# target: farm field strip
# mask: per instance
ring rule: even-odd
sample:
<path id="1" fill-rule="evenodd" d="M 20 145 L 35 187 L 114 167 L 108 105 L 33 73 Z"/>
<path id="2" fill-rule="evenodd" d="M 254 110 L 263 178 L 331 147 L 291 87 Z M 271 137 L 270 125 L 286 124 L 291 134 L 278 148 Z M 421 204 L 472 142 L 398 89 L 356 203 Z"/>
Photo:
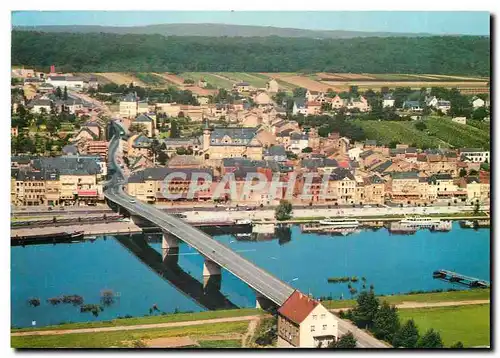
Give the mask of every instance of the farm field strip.
<path id="1" fill-rule="evenodd" d="M 321 81 L 321 83 L 331 86 L 365 86 L 374 88 L 379 87 L 388 87 L 392 88 L 399 87 L 408 87 L 415 88 L 419 89 L 423 87 L 429 87 L 466 88 L 487 87 L 487 82 L 471 82 L 459 81 L 455 82 L 445 81 L 441 82 L 435 81 L 433 82 L 415 81 L 356 81 Z"/>
<path id="2" fill-rule="evenodd" d="M 255 77 L 250 74 L 242 72 L 230 72 L 226 73 L 216 73 L 219 75 L 226 77 L 230 80 L 235 82 L 247 82 L 252 86 L 258 88 L 265 88 L 266 84 L 267 81 L 261 78 Z"/>
<path id="3" fill-rule="evenodd" d="M 302 87 L 312 91 L 326 92 L 331 86 L 322 82 L 318 82 L 306 77 L 304 77 L 297 75 L 292 76 L 288 76 L 280 77 L 279 79 L 286 82 L 298 87 Z"/>
<path id="4" fill-rule="evenodd" d="M 484 81 L 488 81 L 489 79 L 485 77 L 466 77 L 462 76 L 446 75 L 426 75 L 428 76 L 432 76 L 439 79 L 449 79 L 468 80 L 473 80 Z"/>
<path id="5" fill-rule="evenodd" d="M 233 82 L 221 76 L 216 75 L 216 74 L 208 72 L 185 72 L 180 74 L 180 78 L 181 77 L 185 79 L 192 79 L 196 82 L 201 78 L 203 78 L 211 85 L 218 88 L 232 89 Z"/>
<path id="6" fill-rule="evenodd" d="M 143 82 L 137 78 L 135 76 L 128 73 L 114 72 L 108 72 L 106 73 L 100 73 L 100 75 L 106 78 L 111 82 L 121 85 L 123 84 L 128 85 L 133 82 L 142 87 L 147 87 L 147 85 Z"/>
<path id="7" fill-rule="evenodd" d="M 157 73 L 151 73 L 155 76 L 163 80 L 169 86 L 176 87 L 174 88 L 179 88 L 179 85 L 173 82 L 161 74 Z"/>

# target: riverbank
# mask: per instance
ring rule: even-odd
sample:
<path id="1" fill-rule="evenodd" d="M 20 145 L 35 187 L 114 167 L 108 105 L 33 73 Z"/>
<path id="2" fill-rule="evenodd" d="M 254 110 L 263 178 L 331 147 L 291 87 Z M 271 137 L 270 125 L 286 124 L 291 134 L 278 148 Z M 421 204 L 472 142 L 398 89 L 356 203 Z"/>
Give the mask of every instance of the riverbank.
<path id="1" fill-rule="evenodd" d="M 229 318 L 251 316 L 262 316 L 267 313 L 259 309 L 249 308 L 239 308 L 241 309 L 209 311 L 190 313 L 179 313 L 139 317 L 122 318 L 109 321 L 96 321 L 90 322 L 68 323 L 43 327 L 12 329 L 12 333 L 30 332 L 74 330 L 122 326 L 133 326 L 207 320 L 225 318 Z M 478 301 L 478 304 L 484 304 L 486 300 L 490 300 L 490 289 L 475 289 L 473 290 L 439 292 L 385 296 L 377 296 L 381 301 L 385 300 L 392 304 L 427 303 L 443 303 L 469 301 L 467 302 Z M 352 307 L 356 304 L 356 300 L 323 300 L 322 304 L 329 309 L 347 308 Z"/>

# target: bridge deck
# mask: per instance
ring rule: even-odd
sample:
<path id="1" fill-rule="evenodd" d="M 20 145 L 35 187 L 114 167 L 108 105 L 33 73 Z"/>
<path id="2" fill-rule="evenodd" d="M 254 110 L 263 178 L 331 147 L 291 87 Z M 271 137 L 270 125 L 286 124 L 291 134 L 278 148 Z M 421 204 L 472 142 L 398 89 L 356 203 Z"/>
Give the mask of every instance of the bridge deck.
<path id="1" fill-rule="evenodd" d="M 105 190 L 105 197 L 112 202 L 125 209 L 132 214 L 139 216 L 153 223 L 165 231 L 177 237 L 194 248 L 207 258 L 221 266 L 245 282 L 255 290 L 276 304 L 281 306 L 295 290 L 290 286 L 241 256 L 203 232 L 187 223 L 158 209 L 154 206 L 137 201 L 123 191 L 124 178 L 121 169 L 115 162 L 115 152 L 118 146 L 118 136 L 114 136 L 110 144 L 109 152 L 110 164 L 116 171 L 111 182 L 107 186 Z"/>

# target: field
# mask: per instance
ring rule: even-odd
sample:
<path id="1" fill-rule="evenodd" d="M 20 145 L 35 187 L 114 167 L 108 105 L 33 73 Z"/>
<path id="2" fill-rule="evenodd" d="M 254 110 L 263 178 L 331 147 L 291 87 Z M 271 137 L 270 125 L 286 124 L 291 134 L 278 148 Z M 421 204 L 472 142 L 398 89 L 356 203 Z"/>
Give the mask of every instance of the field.
<path id="1" fill-rule="evenodd" d="M 244 81 L 256 88 L 265 88 L 266 82 L 271 78 L 275 78 L 284 91 L 291 91 L 297 87 L 303 87 L 315 91 L 321 91 L 325 92 L 329 89 L 336 91 L 343 91 L 348 90 L 350 86 L 357 86 L 362 90 L 370 89 L 379 90 L 383 87 L 393 88 L 398 87 L 410 87 L 414 89 L 419 89 L 423 87 L 444 87 L 451 88 L 456 87 L 470 93 L 487 93 L 489 88 L 489 78 L 479 77 L 471 77 L 444 75 L 424 74 L 374 74 L 364 73 L 360 74 L 344 73 L 326 73 L 304 74 L 284 72 L 272 73 L 226 72 L 185 72 L 178 75 L 167 73 L 153 73 L 149 74 L 143 73 L 93 73 L 101 80 L 120 84 L 128 84 L 134 81 L 142 86 L 150 86 L 159 87 L 173 85 L 182 89 L 187 87 L 183 83 L 185 79 L 191 79 L 195 81 L 195 85 L 186 88 L 192 91 L 200 95 L 207 95 L 213 93 L 213 91 L 201 88 L 196 85 L 199 79 L 203 78 L 214 88 L 232 89 L 234 83 Z"/>
<path id="2" fill-rule="evenodd" d="M 215 323 L 203 325 L 168 328 L 159 328 L 124 331 L 118 331 L 91 333 L 79 333 L 59 335 L 35 336 L 15 336 L 11 337 L 11 347 L 16 348 L 93 348 L 130 347 L 132 342 L 139 340 L 145 340 L 157 338 L 176 337 L 180 337 L 189 336 L 193 338 L 202 338 L 203 336 L 244 334 L 247 330 L 248 326 L 247 320 L 242 322 L 231 322 Z"/>
<path id="3" fill-rule="evenodd" d="M 475 290 L 454 291 L 446 292 L 439 292 L 403 295 L 381 296 L 378 297 L 380 301 L 386 301 L 392 304 L 400 304 L 404 302 L 423 302 L 427 303 L 436 302 L 449 302 L 458 301 L 481 300 L 490 299 L 491 294 L 489 289 L 477 289 Z M 322 303 L 328 308 L 343 308 L 352 307 L 356 304 L 356 300 L 334 300 L 330 301 L 323 301 Z"/>
<path id="4" fill-rule="evenodd" d="M 69 329 L 92 328 L 107 327 L 136 325 L 161 323 L 182 322 L 197 320 L 203 320 L 219 318 L 249 316 L 262 314 L 261 310 L 248 308 L 246 309 L 220 310 L 214 311 L 209 311 L 194 313 L 182 313 L 162 315 L 157 316 L 139 317 L 121 319 L 117 319 L 110 321 L 98 321 L 73 323 L 35 328 L 13 329 L 12 332 L 21 332 L 37 330 L 37 331 L 46 330 L 64 330 Z"/>
<path id="5" fill-rule="evenodd" d="M 441 334 L 444 344 L 448 347 L 461 340 L 465 347 L 483 346 L 490 345 L 490 304 L 484 305 L 476 305 L 434 308 L 417 309 L 399 310 L 399 315 L 402 322 L 407 320 L 413 318 L 420 331 L 420 334 L 424 334 L 428 329 L 433 328 Z"/>
<path id="6" fill-rule="evenodd" d="M 452 122 L 449 118 L 436 118 L 432 117 L 424 121 L 428 129 L 421 131 L 415 128 L 415 121 L 377 121 L 355 120 L 354 122 L 364 130 L 368 139 L 374 139 L 384 144 L 388 144 L 392 141 L 397 141 L 404 143 L 413 144 L 420 148 L 425 147 L 468 147 L 489 148 L 490 144 L 490 131 L 489 126 L 481 124 L 477 127 L 469 124 L 464 125 Z"/>

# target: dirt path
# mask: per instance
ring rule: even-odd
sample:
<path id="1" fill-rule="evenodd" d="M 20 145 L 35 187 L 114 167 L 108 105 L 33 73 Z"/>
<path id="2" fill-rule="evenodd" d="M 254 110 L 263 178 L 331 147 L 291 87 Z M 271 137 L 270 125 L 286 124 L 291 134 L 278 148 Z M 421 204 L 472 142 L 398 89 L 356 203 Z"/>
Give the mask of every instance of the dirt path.
<path id="1" fill-rule="evenodd" d="M 167 328 L 189 326 L 209 324 L 216 323 L 233 322 L 255 320 L 259 319 L 259 316 L 243 316 L 239 317 L 230 317 L 213 319 L 178 322 L 136 325 L 124 326 L 101 327 L 95 328 L 74 329 L 60 330 L 33 331 L 19 332 L 11 333 L 11 336 L 20 336 L 43 335 L 61 335 L 68 334 L 91 333 L 121 331 L 146 329 L 163 328 Z"/>
<path id="2" fill-rule="evenodd" d="M 469 305 L 482 304 L 486 304 L 490 303 L 490 299 L 486 300 L 470 300 L 460 301 L 438 302 L 426 302 L 404 301 L 400 304 L 396 304 L 396 307 L 400 309 L 425 308 L 440 307 L 458 306 Z M 343 308 L 329 309 L 333 312 L 337 312 L 341 310 L 345 310 L 351 307 L 347 307 Z"/>
<path id="3" fill-rule="evenodd" d="M 242 338 L 242 348 L 246 348 L 250 342 L 251 342 L 256 329 L 259 323 L 260 319 L 261 318 L 256 318 L 258 319 L 251 320 L 249 324 L 248 329 L 246 333 Z"/>

